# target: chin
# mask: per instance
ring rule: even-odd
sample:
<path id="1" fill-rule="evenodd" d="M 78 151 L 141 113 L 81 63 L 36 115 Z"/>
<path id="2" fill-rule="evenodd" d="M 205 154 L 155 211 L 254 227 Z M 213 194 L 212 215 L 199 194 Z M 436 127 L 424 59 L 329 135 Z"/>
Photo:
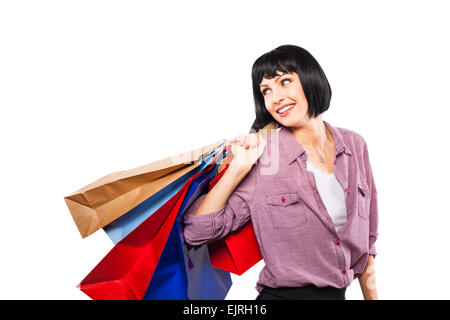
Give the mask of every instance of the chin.
<path id="1" fill-rule="evenodd" d="M 291 119 L 287 121 L 286 120 L 282 122 L 280 121 L 279 121 L 283 126 L 288 127 L 295 128 L 299 128 L 305 125 L 308 121 L 308 119 L 304 118 L 297 118 L 295 119 Z"/>

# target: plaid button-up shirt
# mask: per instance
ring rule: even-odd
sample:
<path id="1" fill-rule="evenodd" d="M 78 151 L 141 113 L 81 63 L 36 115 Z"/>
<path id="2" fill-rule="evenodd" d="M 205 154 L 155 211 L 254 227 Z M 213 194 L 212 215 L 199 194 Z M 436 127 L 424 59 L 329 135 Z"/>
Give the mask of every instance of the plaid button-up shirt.
<path id="1" fill-rule="evenodd" d="M 369 159 L 367 146 L 362 136 L 351 130 L 334 127 L 323 121 L 333 136 L 335 152 L 334 175 L 344 190 L 347 213 L 347 222 L 337 232 L 317 189 L 314 174 L 306 169 L 306 152 L 288 127 L 283 127 L 267 137 L 265 151 L 230 196 L 225 206 L 209 214 L 193 216 L 206 194 L 198 198 L 184 214 L 184 238 L 190 245 L 198 245 L 216 239 L 222 238 L 241 227 L 251 219 L 265 265 L 260 274 L 256 289 L 260 292 L 264 286 L 273 287 L 298 287 L 311 284 L 318 287 L 331 286 L 338 288 L 346 287 L 364 271 L 369 255 L 376 255 L 375 242 L 377 238 L 378 216 L 377 193 Z"/>

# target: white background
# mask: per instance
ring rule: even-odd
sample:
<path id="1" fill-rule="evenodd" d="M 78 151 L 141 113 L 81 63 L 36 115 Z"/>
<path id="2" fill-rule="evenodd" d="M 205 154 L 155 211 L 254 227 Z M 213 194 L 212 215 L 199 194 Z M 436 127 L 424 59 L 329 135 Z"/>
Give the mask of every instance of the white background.
<path id="1" fill-rule="evenodd" d="M 305 48 L 313 54 L 324 69 L 333 90 L 331 106 L 322 118 L 335 126 L 351 129 L 361 134 L 367 141 L 379 197 L 379 235 L 375 262 L 378 292 L 381 299 L 449 299 L 449 205 L 448 90 L 450 70 L 448 32 L 450 25 L 445 1 L 284 1 L 1 1 L 0 6 L 0 108 L 1 166 L 0 299 L 89 299 L 75 287 L 114 246 L 102 229 L 86 239 L 81 238 L 62 197 L 111 172 L 129 169 L 247 132 L 254 118 L 250 71 L 256 58 L 282 44 L 294 44 Z M 234 284 L 226 299 L 254 299 L 257 294 L 255 287 L 262 262 L 240 277 L 233 276 Z M 347 290 L 347 299 L 363 299 L 356 279 Z"/>

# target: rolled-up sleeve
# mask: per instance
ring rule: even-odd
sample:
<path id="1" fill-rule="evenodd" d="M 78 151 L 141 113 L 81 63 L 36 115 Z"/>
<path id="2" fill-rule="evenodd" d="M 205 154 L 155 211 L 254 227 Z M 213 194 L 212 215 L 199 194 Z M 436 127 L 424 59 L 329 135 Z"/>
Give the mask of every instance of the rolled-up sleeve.
<path id="1" fill-rule="evenodd" d="M 377 254 L 375 243 L 378 237 L 378 210 L 377 191 L 369 158 L 368 148 L 366 143 L 364 141 L 364 158 L 367 181 L 369 187 L 370 201 L 369 226 L 369 254 L 375 257 Z"/>
<path id="2" fill-rule="evenodd" d="M 197 198 L 185 212 L 183 216 L 184 228 L 183 235 L 186 242 L 191 245 L 200 245 L 212 240 L 216 240 L 224 237 L 230 233 L 238 229 L 249 221 L 251 216 L 251 205 L 254 199 L 255 185 L 255 179 L 256 179 L 254 166 L 239 184 L 232 193 L 224 206 L 216 211 L 207 214 L 195 215 L 195 214 L 201 203 L 208 194 L 204 194 Z"/>

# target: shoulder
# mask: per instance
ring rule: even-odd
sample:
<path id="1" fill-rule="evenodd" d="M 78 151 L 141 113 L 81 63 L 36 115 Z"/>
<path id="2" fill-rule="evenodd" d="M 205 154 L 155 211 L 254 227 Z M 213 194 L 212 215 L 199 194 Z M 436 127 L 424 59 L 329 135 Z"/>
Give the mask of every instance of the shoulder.
<path id="1" fill-rule="evenodd" d="M 335 128 L 340 134 L 343 140 L 345 147 L 355 156 L 351 158 L 354 158 L 360 167 L 360 170 L 371 170 L 371 167 L 369 157 L 369 152 L 367 144 L 365 140 L 362 135 L 352 130 L 344 128 Z"/>
<path id="2" fill-rule="evenodd" d="M 353 130 L 346 128 L 339 127 L 335 127 L 336 131 L 339 133 L 341 138 L 342 138 L 344 145 L 352 151 L 358 152 L 356 153 L 363 152 L 367 147 L 366 142 L 362 135 L 359 133 Z"/>
<path id="3" fill-rule="evenodd" d="M 358 143 L 365 143 L 365 141 L 361 134 L 353 130 L 346 128 L 339 127 L 335 127 L 335 128 L 341 135 L 344 141 L 344 142 L 348 142 L 352 141 Z"/>

